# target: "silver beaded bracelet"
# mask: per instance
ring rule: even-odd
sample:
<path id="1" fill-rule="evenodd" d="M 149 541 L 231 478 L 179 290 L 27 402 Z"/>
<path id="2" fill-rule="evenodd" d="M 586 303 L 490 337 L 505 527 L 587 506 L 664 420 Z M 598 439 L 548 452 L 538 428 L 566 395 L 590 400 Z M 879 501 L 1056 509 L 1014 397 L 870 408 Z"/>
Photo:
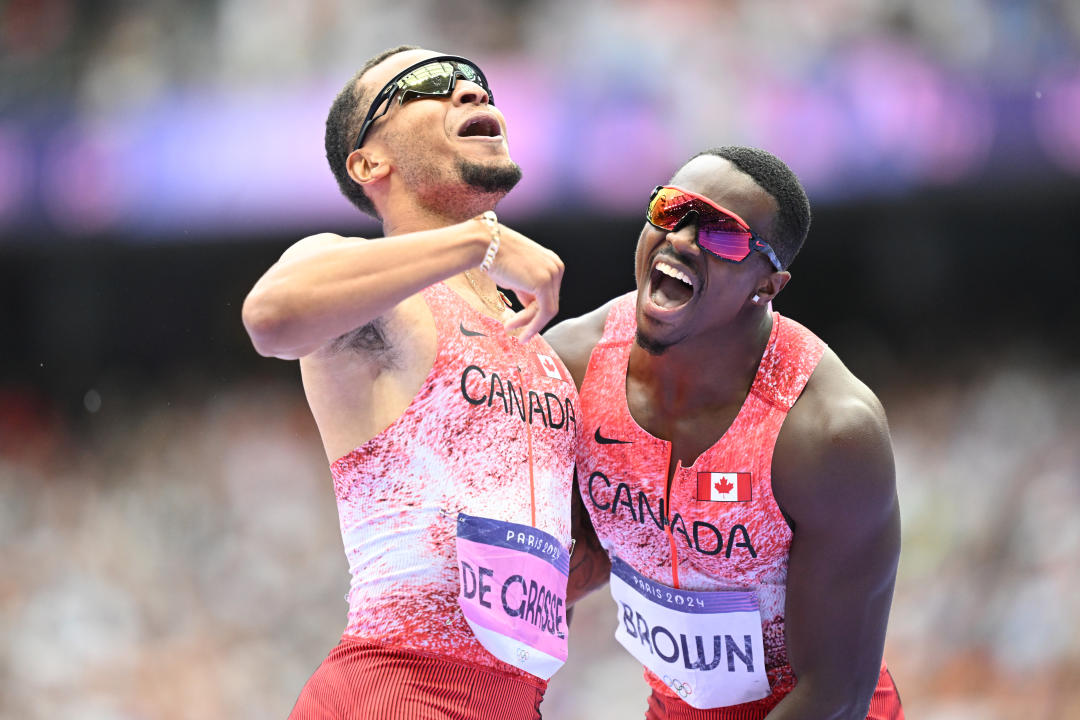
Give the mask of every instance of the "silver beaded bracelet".
<path id="1" fill-rule="evenodd" d="M 490 270 L 500 246 L 500 226 L 496 215 L 493 211 L 489 210 L 476 217 L 486 224 L 491 234 L 491 240 L 486 252 L 483 262 L 479 266 L 482 271 L 486 272 Z"/>

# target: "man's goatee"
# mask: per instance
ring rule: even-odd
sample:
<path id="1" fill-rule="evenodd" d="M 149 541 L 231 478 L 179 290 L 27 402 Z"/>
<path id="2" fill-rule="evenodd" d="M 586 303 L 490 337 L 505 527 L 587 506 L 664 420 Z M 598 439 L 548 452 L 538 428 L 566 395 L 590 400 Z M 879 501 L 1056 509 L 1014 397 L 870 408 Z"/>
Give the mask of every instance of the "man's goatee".
<path id="1" fill-rule="evenodd" d="M 522 176 L 521 168 L 511 161 L 505 164 L 497 165 L 489 165 L 459 160 L 458 169 L 464 182 L 474 188 L 486 193 L 506 193 L 516 186 Z"/>

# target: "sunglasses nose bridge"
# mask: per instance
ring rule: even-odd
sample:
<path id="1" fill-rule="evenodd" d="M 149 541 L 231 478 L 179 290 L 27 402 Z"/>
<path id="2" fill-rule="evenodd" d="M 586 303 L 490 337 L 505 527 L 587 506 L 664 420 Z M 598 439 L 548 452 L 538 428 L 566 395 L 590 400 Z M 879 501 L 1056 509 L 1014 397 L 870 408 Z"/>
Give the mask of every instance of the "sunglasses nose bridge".
<path id="1" fill-rule="evenodd" d="M 482 105 L 490 103 L 490 94 L 479 83 L 466 79 L 459 74 L 456 74 L 453 81 L 452 97 L 454 102 L 461 105 L 470 104 Z"/>
<path id="2" fill-rule="evenodd" d="M 696 255 L 700 253 L 701 249 L 697 242 L 697 213 L 691 211 L 679 221 L 675 227 L 667 232 L 667 239 L 677 251 L 687 254 Z"/>
<path id="3" fill-rule="evenodd" d="M 670 232 L 678 232 L 684 228 L 691 225 L 696 226 L 699 218 L 699 213 L 695 210 L 688 210 L 677 222 Z"/>

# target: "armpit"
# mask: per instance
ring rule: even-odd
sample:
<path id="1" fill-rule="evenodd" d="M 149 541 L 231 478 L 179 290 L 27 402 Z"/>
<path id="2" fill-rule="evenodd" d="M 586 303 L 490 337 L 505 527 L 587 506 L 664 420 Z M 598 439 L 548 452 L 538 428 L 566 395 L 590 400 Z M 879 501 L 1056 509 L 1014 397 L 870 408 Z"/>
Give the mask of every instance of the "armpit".
<path id="1" fill-rule="evenodd" d="M 385 319 L 377 318 L 369 323 L 344 334 L 333 340 L 330 345 L 329 351 L 334 354 L 347 351 L 362 353 L 376 358 L 380 367 L 389 368 L 397 366 L 398 358 L 394 347 L 388 338 Z"/>

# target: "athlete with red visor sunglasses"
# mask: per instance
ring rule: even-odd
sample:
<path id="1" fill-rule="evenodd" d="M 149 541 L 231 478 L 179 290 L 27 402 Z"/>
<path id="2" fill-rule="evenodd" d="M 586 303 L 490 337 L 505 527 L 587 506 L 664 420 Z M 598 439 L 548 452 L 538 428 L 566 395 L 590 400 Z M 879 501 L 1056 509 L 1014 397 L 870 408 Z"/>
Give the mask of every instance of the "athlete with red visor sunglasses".
<path id="1" fill-rule="evenodd" d="M 901 720 L 904 712 L 882 656 L 899 549 L 899 521 L 891 444 L 882 404 L 810 330 L 769 308 L 792 275 L 787 270 L 809 231 L 809 203 L 795 175 L 775 156 L 754 148 L 722 147 L 696 155 L 650 197 L 636 255 L 637 290 L 545 333 L 579 384 L 583 422 L 578 427 L 574 536 L 577 540 L 570 576 L 571 601 L 608 582 L 617 611 L 616 638 L 644 667 L 651 691 L 646 716 L 648 720 L 790 720 L 821 717 Z"/>

